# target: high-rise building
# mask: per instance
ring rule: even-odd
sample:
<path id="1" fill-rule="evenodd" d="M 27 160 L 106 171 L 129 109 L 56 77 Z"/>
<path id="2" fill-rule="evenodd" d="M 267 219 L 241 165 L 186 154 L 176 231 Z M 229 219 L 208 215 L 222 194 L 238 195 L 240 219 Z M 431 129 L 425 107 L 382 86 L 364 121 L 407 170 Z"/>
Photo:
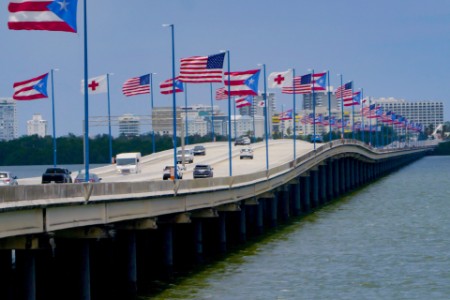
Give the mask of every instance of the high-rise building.
<path id="1" fill-rule="evenodd" d="M 15 101 L 9 98 L 0 98 L 0 140 L 6 140 L 6 141 L 18 138 L 18 127 L 16 105 Z"/>
<path id="2" fill-rule="evenodd" d="M 328 92 L 324 91 L 325 92 L 315 92 L 314 95 L 315 99 L 316 107 L 328 107 Z M 303 103 L 301 109 L 306 110 L 312 110 L 313 108 L 312 104 L 313 100 L 313 95 L 311 94 L 304 94 L 303 97 Z M 341 99 L 337 100 L 334 93 L 330 93 L 330 99 L 331 109 L 335 109 L 340 108 L 340 100 Z"/>
<path id="3" fill-rule="evenodd" d="M 45 137 L 47 134 L 48 123 L 46 120 L 42 119 L 42 115 L 40 114 L 33 114 L 32 119 L 27 121 L 27 135 L 37 135 L 41 137 Z"/>
<path id="4" fill-rule="evenodd" d="M 120 135 L 131 136 L 138 136 L 140 133 L 140 118 L 131 114 L 124 114 L 118 118 L 119 126 L 119 133 Z"/>
<path id="5" fill-rule="evenodd" d="M 377 99 L 372 99 L 371 103 L 380 105 L 385 112 L 390 111 L 394 112 L 398 115 L 400 115 L 413 122 L 422 124 L 425 128 L 431 125 L 435 128 L 440 124 L 444 124 L 444 107 L 443 102 L 435 101 L 427 101 L 409 102 L 405 100 L 401 99 L 389 98 L 379 98 Z"/>

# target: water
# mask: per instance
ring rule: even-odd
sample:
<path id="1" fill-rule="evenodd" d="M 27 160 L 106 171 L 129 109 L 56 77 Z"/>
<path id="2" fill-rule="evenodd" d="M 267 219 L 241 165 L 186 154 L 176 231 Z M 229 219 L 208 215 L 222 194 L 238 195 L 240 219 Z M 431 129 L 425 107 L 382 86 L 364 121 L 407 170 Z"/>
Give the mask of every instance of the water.
<path id="1" fill-rule="evenodd" d="M 450 196 L 448 170 L 450 170 L 450 157 L 426 157 L 355 192 L 305 218 L 300 219 L 265 237 L 262 241 L 230 255 L 223 260 L 208 266 L 202 271 L 185 278 L 156 296 L 140 298 L 143 299 L 316 299 L 450 299 Z"/>

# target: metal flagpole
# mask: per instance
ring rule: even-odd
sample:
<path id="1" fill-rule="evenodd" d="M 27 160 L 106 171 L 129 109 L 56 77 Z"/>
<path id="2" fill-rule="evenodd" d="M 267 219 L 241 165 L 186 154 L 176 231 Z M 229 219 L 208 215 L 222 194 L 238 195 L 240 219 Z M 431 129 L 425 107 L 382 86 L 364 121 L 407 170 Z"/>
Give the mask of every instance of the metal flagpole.
<path id="1" fill-rule="evenodd" d="M 262 63 L 264 75 L 264 99 L 265 107 L 264 105 L 265 123 L 265 134 L 266 154 L 266 170 L 270 169 L 269 168 L 269 155 L 268 150 L 269 152 L 268 145 L 268 112 L 267 97 L 266 78 L 266 65 Z"/>
<path id="2" fill-rule="evenodd" d="M 343 83 L 343 78 L 342 74 L 339 74 L 340 78 L 340 80 L 341 86 L 340 84 L 341 90 L 341 120 L 342 130 L 342 134 L 341 138 L 343 139 L 345 136 L 344 119 L 344 111 L 343 94 L 343 87 L 342 89 Z"/>
<path id="3" fill-rule="evenodd" d="M 362 131 L 362 141 L 364 144 L 364 133 L 365 129 L 364 120 L 364 116 L 363 112 L 364 106 L 364 99 L 363 88 L 361 88 L 361 99 L 360 97 L 361 105 L 361 115 Z"/>
<path id="4" fill-rule="evenodd" d="M 113 156 L 112 151 L 112 141 L 111 126 L 111 122 L 110 103 L 110 98 L 109 77 L 110 73 L 107 73 L 107 91 L 108 109 L 108 121 L 109 139 L 109 156 L 111 163 L 112 161 Z"/>
<path id="5" fill-rule="evenodd" d="M 370 109 L 371 105 L 370 96 L 369 98 L 369 103 L 368 101 L 369 109 L 369 120 L 370 118 L 369 123 L 369 145 L 372 145 L 372 118 L 373 120 L 372 115 L 372 110 Z M 374 108 L 376 108 L 375 106 Z M 375 117 L 376 119 L 376 116 Z"/>
<path id="6" fill-rule="evenodd" d="M 174 24 L 164 24 L 163 27 L 170 27 L 171 29 L 172 53 L 172 94 L 173 122 L 173 150 L 174 172 L 174 182 L 177 181 L 177 159 L 176 155 L 177 151 L 177 138 L 176 134 L 177 130 L 176 117 L 176 94 L 175 89 L 176 91 L 175 84 L 175 56 L 174 33 Z"/>
<path id="7" fill-rule="evenodd" d="M 253 127 L 253 136 L 252 138 L 254 144 L 256 142 L 255 121 L 255 109 L 254 96 L 252 96 L 251 114 L 252 115 Z"/>
<path id="8" fill-rule="evenodd" d="M 352 138 L 354 141 L 355 137 L 354 120 L 354 107 L 355 105 L 353 103 L 354 98 L 353 91 L 353 83 L 352 86 L 351 94 L 352 100 Z"/>
<path id="9" fill-rule="evenodd" d="M 295 68 L 292 69 L 293 75 L 293 80 L 292 84 L 293 88 L 293 151 L 294 165 L 295 167 L 296 153 L 296 99 L 295 82 L 294 77 L 295 79 Z"/>
<path id="10" fill-rule="evenodd" d="M 233 104 L 234 118 L 234 137 L 236 141 L 237 138 L 237 128 L 236 124 L 237 126 L 236 110 L 236 98 L 233 100 L 235 100 Z"/>
<path id="11" fill-rule="evenodd" d="M 229 176 L 232 176 L 232 159 L 231 140 L 231 105 L 230 86 L 230 52 L 229 50 L 225 50 L 227 54 L 228 76 L 228 138 L 229 158 Z"/>
<path id="12" fill-rule="evenodd" d="M 214 127 L 214 117 L 213 100 L 213 92 L 212 83 L 210 83 L 210 91 L 211 109 L 211 126 L 212 142 L 216 141 L 215 140 Z"/>
<path id="13" fill-rule="evenodd" d="M 57 156 L 56 137 L 56 131 L 55 112 L 55 106 L 54 87 L 54 71 L 56 71 L 59 69 L 51 69 L 51 75 L 52 95 L 52 117 L 53 137 L 53 165 L 56 169 L 57 161 Z"/>
<path id="14" fill-rule="evenodd" d="M 155 73 L 150 73 L 150 88 L 151 100 L 151 104 L 152 116 L 153 114 L 154 107 L 153 90 L 153 79 L 152 81 L 153 74 L 157 74 Z M 153 154 L 156 152 L 155 135 L 153 123 L 153 117 L 152 120 L 152 152 Z"/>
<path id="15" fill-rule="evenodd" d="M 89 182 L 89 107 L 88 86 L 88 53 L 87 48 L 88 50 L 87 26 L 87 7 L 86 0 L 84 0 L 84 147 L 85 177 L 85 182 Z"/>
<path id="16" fill-rule="evenodd" d="M 327 80 L 328 98 L 328 109 L 329 121 L 329 140 L 331 143 L 332 139 L 332 132 L 331 117 L 332 119 L 331 112 L 331 97 L 330 82 L 329 71 L 327 71 Z"/>
<path id="17" fill-rule="evenodd" d="M 311 77 L 312 85 L 312 97 L 313 115 L 313 136 L 314 146 L 314 150 L 316 150 L 316 113 L 315 105 L 316 106 L 315 96 L 314 85 L 314 69 L 312 69 Z"/>
<path id="18" fill-rule="evenodd" d="M 187 96 L 187 83 L 184 83 L 184 87 L 185 105 L 185 145 L 189 145 L 189 140 L 188 135 L 189 137 L 188 126 L 188 120 L 187 103 L 188 103 Z"/>

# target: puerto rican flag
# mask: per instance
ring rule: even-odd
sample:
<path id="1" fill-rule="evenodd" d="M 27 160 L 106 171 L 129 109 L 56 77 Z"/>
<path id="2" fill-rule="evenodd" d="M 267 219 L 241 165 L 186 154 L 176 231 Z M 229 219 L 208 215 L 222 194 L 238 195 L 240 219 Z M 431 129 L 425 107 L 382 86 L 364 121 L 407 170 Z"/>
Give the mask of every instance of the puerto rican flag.
<path id="1" fill-rule="evenodd" d="M 288 110 L 283 112 L 282 112 L 279 117 L 280 120 L 288 120 L 292 119 L 293 110 L 291 109 Z"/>
<path id="2" fill-rule="evenodd" d="M 18 100 L 35 100 L 49 97 L 47 96 L 47 85 L 48 73 L 44 74 L 39 76 L 31 79 L 19 82 L 14 83 L 13 86 L 14 90 L 13 99 Z"/>
<path id="3" fill-rule="evenodd" d="M 10 0 L 8 7 L 9 12 L 8 27 L 11 30 L 39 30 L 52 31 L 77 32 L 76 18 L 77 6 L 77 0 L 58 0 L 50 1 L 28 0 Z"/>
<path id="4" fill-rule="evenodd" d="M 236 108 L 240 108 L 253 105 L 252 104 L 252 97 L 250 96 L 245 96 L 247 97 L 242 97 L 235 99 L 236 107 Z"/>
<path id="5" fill-rule="evenodd" d="M 239 96 L 258 95 L 258 84 L 260 72 L 259 68 L 254 70 L 243 71 L 235 72 L 225 72 L 224 75 L 225 92 L 228 96 L 228 85 L 231 92 L 229 92 L 230 96 Z"/>

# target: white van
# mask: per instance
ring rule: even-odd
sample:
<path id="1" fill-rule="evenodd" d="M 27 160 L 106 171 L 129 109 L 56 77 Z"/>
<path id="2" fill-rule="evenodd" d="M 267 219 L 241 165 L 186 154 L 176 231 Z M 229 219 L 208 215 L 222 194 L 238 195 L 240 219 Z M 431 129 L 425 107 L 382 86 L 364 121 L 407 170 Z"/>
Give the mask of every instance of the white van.
<path id="1" fill-rule="evenodd" d="M 125 174 L 135 173 L 136 174 L 141 172 L 140 163 L 141 157 L 141 153 L 137 152 L 132 152 L 134 153 L 125 153 L 117 154 L 116 157 L 116 169 L 118 173 Z"/>

